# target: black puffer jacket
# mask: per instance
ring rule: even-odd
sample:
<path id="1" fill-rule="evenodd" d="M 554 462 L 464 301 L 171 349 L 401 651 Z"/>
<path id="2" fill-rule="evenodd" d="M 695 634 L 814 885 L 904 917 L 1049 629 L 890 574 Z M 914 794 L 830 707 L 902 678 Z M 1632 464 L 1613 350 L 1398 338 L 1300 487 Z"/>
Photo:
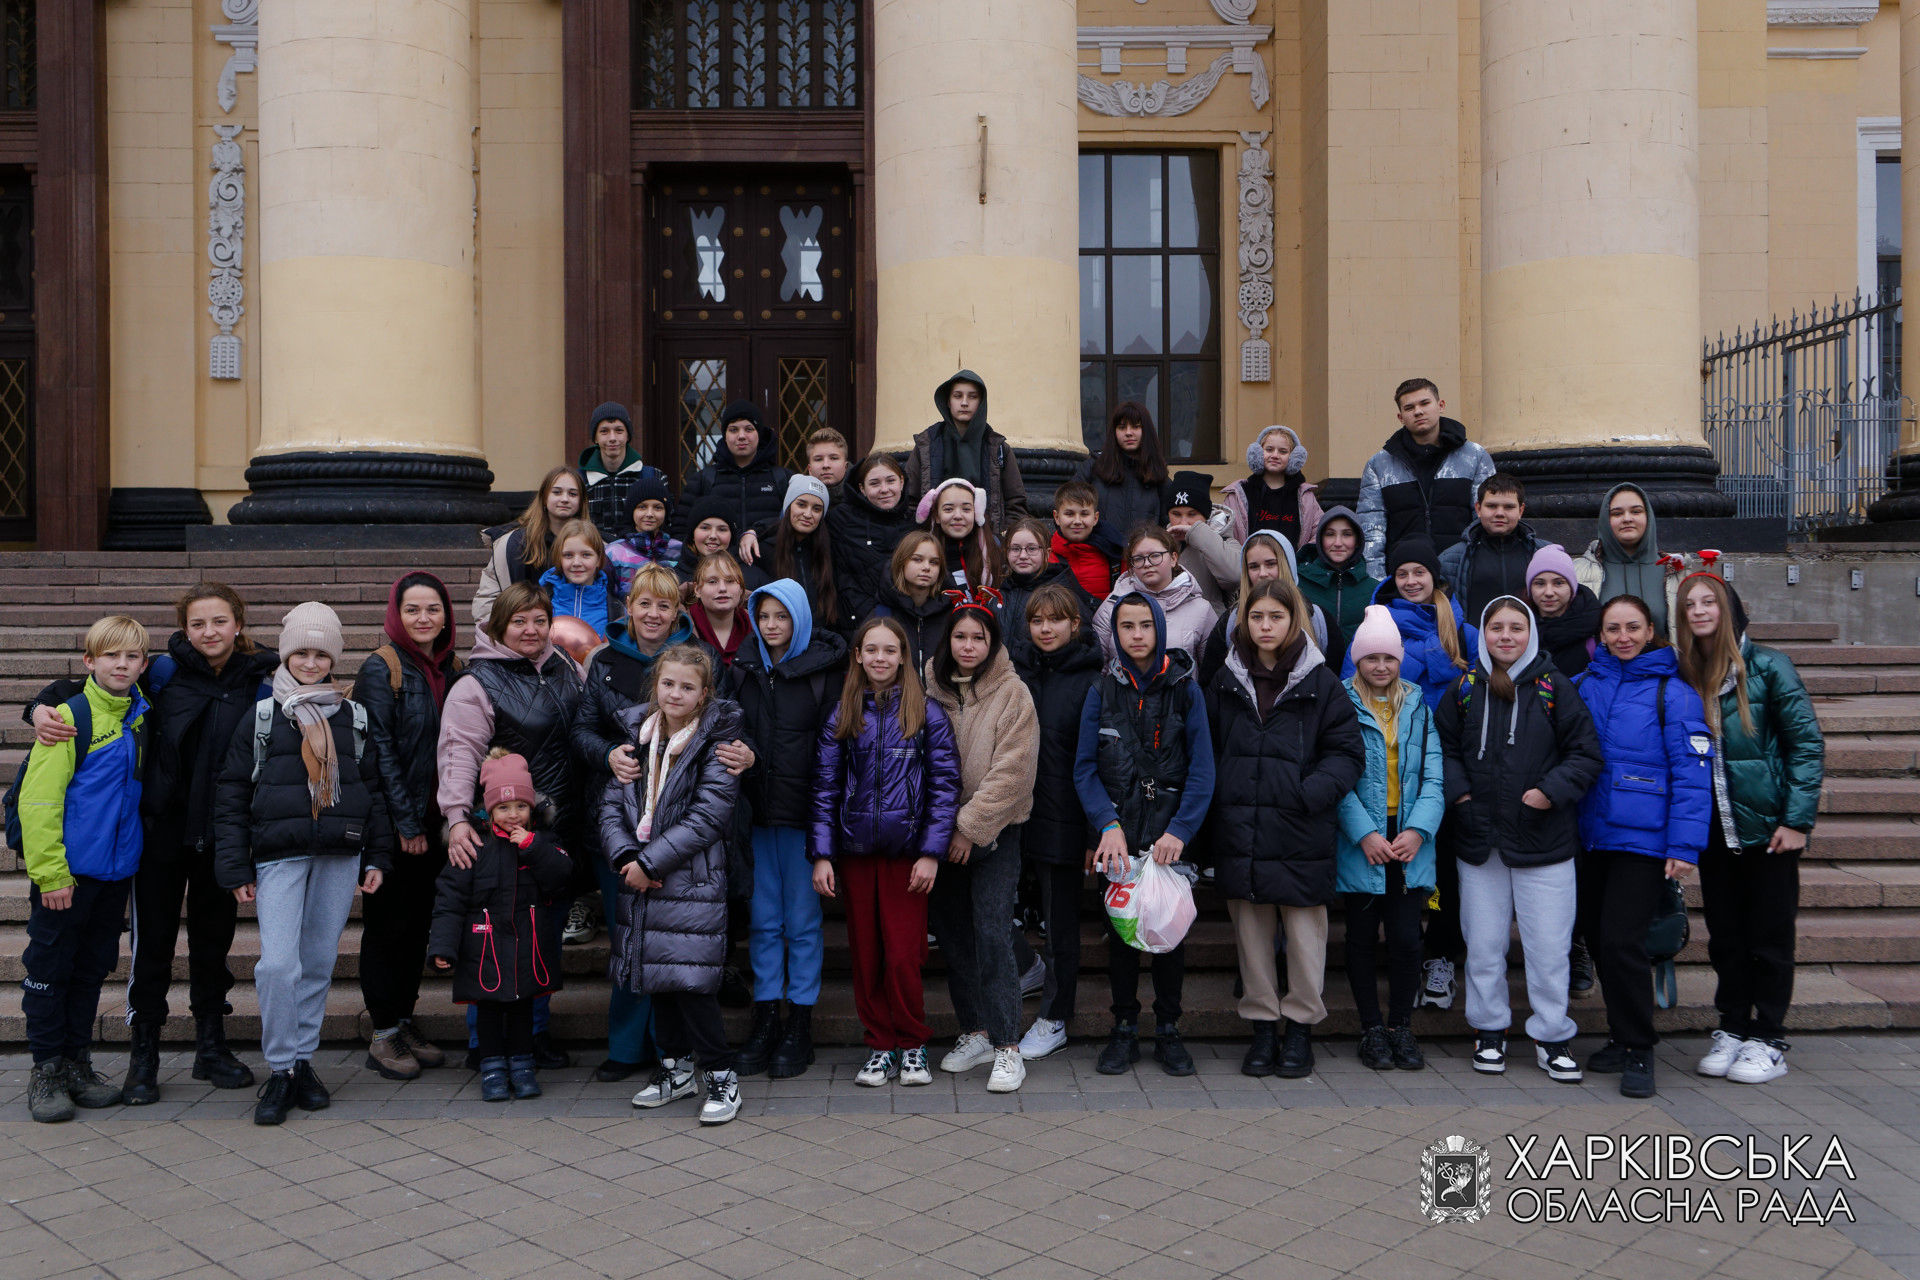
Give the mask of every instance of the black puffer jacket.
<path id="1" fill-rule="evenodd" d="M 757 451 L 745 467 L 737 465 L 723 443 L 714 462 L 685 480 L 672 525 L 673 536 L 686 543 L 693 526 L 692 514 L 696 508 L 709 499 L 721 504 L 736 531 L 736 548 L 738 533 L 780 516 L 791 472 L 775 463 L 777 437 L 762 423 L 758 410 L 747 401 L 730 404 L 723 414 L 723 422 L 747 418 L 753 422 L 761 440 Z"/>
<path id="2" fill-rule="evenodd" d="M 493 710 L 492 746 L 504 747 L 527 760 L 536 789 L 557 807 L 562 844 L 591 824 L 585 820 L 583 776 L 573 756 L 570 732 L 583 694 L 576 670 L 563 652 L 552 650 L 541 667 L 483 636 L 476 648 L 467 678 L 478 682 Z"/>
<path id="3" fill-rule="evenodd" d="M 903 627 L 909 639 L 913 671 L 924 671 L 926 660 L 937 648 L 954 602 L 944 594 L 944 584 L 937 586 L 925 604 L 918 605 L 889 584 L 880 588 L 874 614 L 891 616 Z"/>
<path id="4" fill-rule="evenodd" d="M 365 658 L 353 684 L 352 698 L 367 708 L 371 741 L 378 747 L 385 795 L 397 836 L 405 840 L 425 835 L 439 826 L 436 801 L 440 709 L 414 656 L 395 649 L 403 680 L 398 695 L 391 688 L 391 669 L 384 654 L 378 651 Z M 452 657 L 447 674 L 449 687 L 463 669 L 458 656 Z"/>
<path id="5" fill-rule="evenodd" d="M 692 636 L 692 626 L 684 614 L 655 655 L 644 655 L 625 642 L 624 624 L 617 633 L 617 641 L 597 650 L 589 664 L 581 699 L 574 713 L 570 734 L 576 760 L 587 772 L 595 792 L 608 774 L 607 754 L 629 740 L 619 722 L 620 713 L 646 700 L 650 695 L 653 665 L 658 653 L 675 644 L 688 642 Z M 716 673 L 723 670 L 716 658 Z"/>
<path id="6" fill-rule="evenodd" d="M 560 923 L 544 908 L 565 893 L 573 873 L 572 863 L 548 835 L 537 835 L 523 851 L 489 826 L 469 869 L 448 863 L 439 874 L 429 938 L 429 954 L 454 961 L 452 997 L 457 1003 L 510 1002 L 556 991 L 562 987 Z"/>
<path id="7" fill-rule="evenodd" d="M 1099 604 L 1084 588 L 1065 562 L 1049 561 L 1037 573 L 1021 575 L 1009 572 L 1000 581 L 1002 600 L 1000 611 L 1004 641 L 1017 666 L 1031 649 L 1031 638 L 1026 614 L 1028 603 L 1036 590 L 1043 586 L 1056 584 L 1068 588 L 1080 606 L 1081 630 L 1091 642 L 1094 616 Z"/>
<path id="8" fill-rule="evenodd" d="M 215 795 L 226 754 L 239 724 L 248 717 L 278 665 L 277 655 L 267 650 L 233 654 L 218 675 L 182 633 L 177 631 L 169 638 L 167 656 L 174 668 L 158 692 L 151 695 L 152 709 L 147 713 L 148 743 L 142 802 L 150 851 L 186 846 L 204 854 L 213 849 Z M 158 670 L 148 671 L 149 685 L 157 682 Z"/>
<path id="9" fill-rule="evenodd" d="M 1540 647 L 1560 673 L 1570 678 L 1584 672 L 1590 664 L 1600 616 L 1599 602 L 1593 591 L 1586 586 L 1577 586 L 1565 612 L 1554 619 L 1536 615 Z"/>
<path id="10" fill-rule="evenodd" d="M 862 615 L 849 612 L 847 595 L 840 584 L 840 567 L 833 559 L 833 542 L 825 529 L 816 529 L 814 533 L 797 538 L 790 572 L 777 572 L 773 563 L 772 550 L 777 527 L 776 521 L 758 531 L 761 553 L 744 573 L 749 594 L 781 578 L 791 579 L 800 585 L 812 612 L 815 627 L 823 626 L 849 637 Z M 813 548 L 815 539 L 823 539 L 829 559 L 828 564 L 835 586 L 835 614 L 828 618 L 822 611 L 822 595 L 814 579 Z"/>
<path id="11" fill-rule="evenodd" d="M 377 746 L 367 741 L 356 764 L 352 703 L 344 701 L 328 722 L 339 764 L 339 801 L 313 818 L 307 768 L 302 759 L 302 733 L 277 705 L 273 711 L 266 755 L 255 780 L 254 710 L 250 705 L 233 734 L 219 778 L 214 807 L 214 876 L 223 889 L 232 890 L 257 882 L 256 865 L 298 856 L 354 857 L 363 867 L 392 868 L 393 832 L 382 790 Z"/>
<path id="12" fill-rule="evenodd" d="M 733 694 L 742 708 L 746 738 L 755 751 L 755 764 L 742 779 L 754 826 L 806 829 L 812 820 L 815 755 L 820 730 L 839 701 L 846 673 L 847 643 L 835 632 L 814 630 L 806 650 L 768 670 L 756 638 L 742 643 L 733 668 Z"/>
<path id="13" fill-rule="evenodd" d="M 1448 848 L 1464 862 L 1479 867 L 1497 852 L 1505 866 L 1543 866 L 1571 859 L 1582 849 L 1578 820 L 1580 803 L 1603 767 L 1601 745 L 1588 708 L 1570 679 L 1556 673 L 1550 659 L 1542 655 L 1521 659 L 1512 704 L 1498 700 L 1490 693 L 1484 657 L 1438 704 L 1434 712 L 1445 758 Z M 1554 805 L 1544 812 L 1524 805 L 1521 797 L 1537 787 Z"/>
<path id="14" fill-rule="evenodd" d="M 913 505 L 903 496 L 890 511 L 882 511 L 852 485 L 843 485 L 843 496 L 829 507 L 827 522 L 832 546 L 836 585 L 845 614 L 864 619 L 876 605 L 880 588 L 890 581 L 890 560 L 901 539 L 913 528 Z"/>
<path id="15" fill-rule="evenodd" d="M 1252 681 L 1236 646 L 1208 687 L 1208 713 L 1213 735 L 1216 780 L 1207 838 L 1216 870 L 1216 885 L 1225 898 L 1305 908 L 1331 903 L 1335 893 L 1339 802 L 1362 777 L 1366 762 L 1365 744 L 1352 702 L 1315 647 L 1304 646 L 1281 694 L 1264 721 L 1257 711 Z"/>
<path id="16" fill-rule="evenodd" d="M 636 739 L 651 707 L 633 707 L 619 717 L 643 764 L 643 776 L 632 784 L 609 783 L 599 806 L 600 841 L 604 854 L 617 871 L 638 859 L 661 887 L 640 894 L 622 887 L 611 927 L 610 979 L 630 991 L 649 994 L 668 992 L 714 993 L 718 990 L 727 949 L 728 835 L 733 825 L 740 785 L 714 754 L 715 746 L 740 736 L 744 724 L 738 704 L 715 697 L 703 712 L 691 740 L 671 766 L 656 803 L 651 838 L 642 845 L 636 834 L 642 813 L 648 751 Z"/>
<path id="17" fill-rule="evenodd" d="M 1081 719 L 1088 692 L 1101 677 L 1102 656 L 1090 627 L 1083 626 L 1068 644 L 1051 653 L 1043 653 L 1028 643 L 1024 656 L 1016 655 L 1016 666 L 1032 697 L 1040 733 L 1033 808 L 1024 830 L 1022 848 L 1024 855 L 1040 863 L 1083 866 L 1088 846 L 1088 825 L 1075 789 L 1074 774 Z"/>

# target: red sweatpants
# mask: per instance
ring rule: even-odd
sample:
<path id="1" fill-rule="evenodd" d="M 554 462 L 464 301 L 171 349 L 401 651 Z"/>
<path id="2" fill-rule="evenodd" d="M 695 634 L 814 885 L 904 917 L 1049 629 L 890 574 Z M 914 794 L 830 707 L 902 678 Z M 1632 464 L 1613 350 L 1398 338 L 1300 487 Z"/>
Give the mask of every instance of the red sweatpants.
<path id="1" fill-rule="evenodd" d="M 911 858 L 847 855 L 834 860 L 846 916 L 856 1009 L 869 1049 L 886 1050 L 923 1047 L 932 1037 L 925 1020 L 922 970 L 927 954 L 927 896 L 908 891 Z"/>

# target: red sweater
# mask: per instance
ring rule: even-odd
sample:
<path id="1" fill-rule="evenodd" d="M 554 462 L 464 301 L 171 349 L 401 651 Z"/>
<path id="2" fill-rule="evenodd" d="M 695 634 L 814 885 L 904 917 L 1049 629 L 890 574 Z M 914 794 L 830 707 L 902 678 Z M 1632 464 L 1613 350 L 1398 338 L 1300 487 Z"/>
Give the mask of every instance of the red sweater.
<path id="1" fill-rule="evenodd" d="M 1103 600 L 1112 592 L 1113 567 L 1106 555 L 1087 542 L 1069 542 L 1056 531 L 1051 540 L 1051 560 L 1067 564 L 1081 585 L 1096 601 Z"/>

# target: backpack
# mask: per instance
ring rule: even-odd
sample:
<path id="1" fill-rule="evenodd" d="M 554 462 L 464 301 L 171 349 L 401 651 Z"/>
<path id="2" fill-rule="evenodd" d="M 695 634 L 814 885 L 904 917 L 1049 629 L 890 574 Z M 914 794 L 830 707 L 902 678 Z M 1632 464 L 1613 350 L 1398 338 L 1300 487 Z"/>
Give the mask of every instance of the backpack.
<path id="1" fill-rule="evenodd" d="M 387 666 L 389 688 L 394 695 L 398 695 L 403 688 L 404 674 L 400 657 L 396 647 L 390 643 L 379 645 L 370 656 L 379 656 Z M 464 670 L 465 665 L 463 660 L 457 654 L 453 658 L 451 675 L 456 675 Z"/>
<path id="2" fill-rule="evenodd" d="M 24 852 L 23 834 L 18 809 L 19 797 L 32 756 L 32 747 L 3 798 L 6 846 L 10 849 Z M 68 708 L 77 734 L 73 739 L 74 759 L 73 774 L 77 775 L 90 750 L 92 734 L 91 708 L 84 691 L 61 704 Z M 136 766 L 143 758 L 147 726 L 144 716 L 140 725 L 133 729 Z"/>
<path id="3" fill-rule="evenodd" d="M 256 784 L 267 757 L 276 702 L 270 696 L 257 701 L 254 709 L 253 768 L 250 780 Z M 355 763 L 359 764 L 364 755 L 368 726 L 367 714 L 364 707 L 356 702 L 348 701 L 344 704 L 351 709 Z"/>

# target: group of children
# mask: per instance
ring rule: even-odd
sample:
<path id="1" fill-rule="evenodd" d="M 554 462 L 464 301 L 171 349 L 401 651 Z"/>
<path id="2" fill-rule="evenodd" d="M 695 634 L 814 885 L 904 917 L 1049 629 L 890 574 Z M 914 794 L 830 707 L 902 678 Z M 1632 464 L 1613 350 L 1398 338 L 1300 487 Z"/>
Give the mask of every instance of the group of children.
<path id="1" fill-rule="evenodd" d="M 722 458 L 690 481 L 677 514 L 663 479 L 631 450 L 625 411 L 602 405 L 581 469 L 556 468 L 519 521 L 496 533 L 475 610 L 486 633 L 463 666 L 447 604 L 406 631 L 410 576 L 397 582 L 380 672 L 395 674 L 375 721 L 331 679 L 344 647 L 337 616 L 317 602 L 290 611 L 254 711 L 219 729 L 207 831 L 214 878 L 261 918 L 262 1124 L 328 1103 L 313 1066 L 338 941 L 356 891 L 379 897 L 399 858 L 444 858 L 430 901 L 394 920 L 473 1011 L 472 1055 L 485 1099 L 537 1096 L 546 998 L 561 984 L 560 941 L 592 935 L 587 886 L 597 883 L 611 936 L 608 1080 L 639 1071 L 650 1026 L 659 1066 L 633 1103 L 647 1109 L 700 1093 L 703 1124 L 734 1118 L 741 1074 L 798 1075 L 810 1066 L 829 897 L 845 911 L 856 1008 L 870 1053 L 858 1084 L 920 1086 L 933 1079 L 922 975 L 932 927 L 960 1030 L 941 1070 L 987 1067 L 990 1092 L 1018 1090 L 1030 1061 L 1060 1050 L 1075 1015 L 1089 875 L 1128 884 L 1151 860 L 1225 898 L 1239 954 L 1248 1075 L 1307 1076 L 1324 1001 L 1330 904 L 1341 903 L 1362 1062 L 1379 1070 L 1424 1067 L 1411 1013 L 1463 955 L 1476 1070 L 1505 1070 L 1508 937 L 1520 929 L 1536 1062 L 1553 1080 L 1580 1080 L 1568 1007 L 1585 941 L 1597 966 L 1611 1037 L 1584 1069 L 1619 1072 L 1630 1097 L 1653 1093 L 1653 994 L 1644 936 L 1671 877 L 1701 863 L 1724 1021 L 1701 1071 L 1757 1081 L 1781 1074 L 1797 879 L 1781 872 L 1750 893 L 1747 866 L 1787 867 L 1812 824 L 1821 780 L 1819 730 L 1786 657 L 1748 642 L 1738 596 L 1711 573 L 1669 581 L 1642 492 L 1610 493 L 1596 542 L 1578 564 L 1559 546 L 1524 544 L 1522 486 L 1496 474 L 1478 485 L 1470 591 L 1499 593 L 1468 608 L 1430 537 L 1403 535 L 1369 576 L 1362 521 L 1345 506 L 1319 507 L 1294 433 L 1271 427 L 1248 450 L 1250 473 L 1215 507 L 1206 475 L 1166 471 L 1147 411 L 1123 405 L 1085 476 L 1058 489 L 1052 526 L 994 506 L 986 485 L 874 454 L 848 474 L 845 440 L 817 432 L 807 475 L 785 474 L 751 404 L 727 409 Z M 40 735 L 18 797 L 34 900 L 26 981 L 36 1120 L 121 1099 L 90 1064 L 89 1030 L 141 854 L 145 729 L 169 687 L 140 684 L 149 638 L 132 619 L 105 618 L 88 633 L 86 688 L 31 712 Z M 1140 952 L 1107 930 L 1111 1026 L 1096 1067 L 1117 1075 L 1141 1057 Z M 1185 945 L 1151 955 L 1154 1060 L 1172 1076 L 1196 1069 L 1180 1037 Z M 754 1013 L 746 1043 L 728 1046 L 717 996 L 730 959 L 729 903 L 745 903 Z M 1023 1028 L 1017 906 L 1024 877 L 1037 891 L 1047 946 L 1042 1011 Z M 373 1065 L 404 1079 L 440 1054 L 412 1030 L 410 1003 L 375 1019 Z M 403 717 L 437 746 L 424 797 L 390 756 Z M 1117 535 L 1102 506 L 1151 493 L 1157 517 Z M 565 616 L 597 633 L 585 663 L 554 648 Z"/>

